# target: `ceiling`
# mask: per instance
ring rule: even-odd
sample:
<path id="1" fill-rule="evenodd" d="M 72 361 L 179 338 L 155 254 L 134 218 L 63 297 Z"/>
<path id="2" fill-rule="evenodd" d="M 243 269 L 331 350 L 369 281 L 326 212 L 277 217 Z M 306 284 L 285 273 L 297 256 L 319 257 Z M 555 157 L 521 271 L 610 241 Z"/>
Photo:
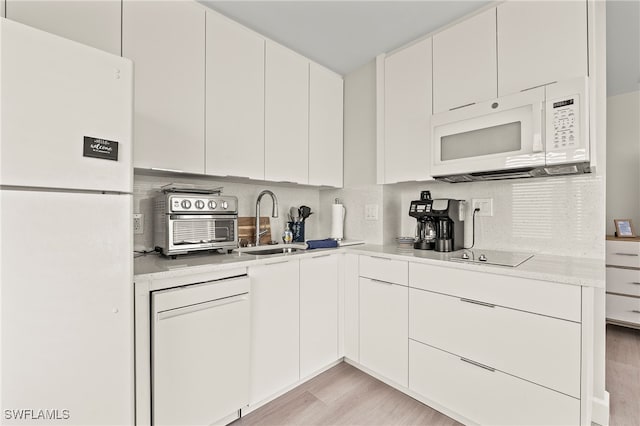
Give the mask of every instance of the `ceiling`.
<path id="1" fill-rule="evenodd" d="M 431 32 L 490 3 L 482 0 L 367 1 L 238 1 L 199 0 L 205 5 L 343 75 L 350 73 L 373 59 L 378 54 L 392 50 L 423 35 Z M 640 90 L 640 0 L 607 0 L 608 95 Z"/>

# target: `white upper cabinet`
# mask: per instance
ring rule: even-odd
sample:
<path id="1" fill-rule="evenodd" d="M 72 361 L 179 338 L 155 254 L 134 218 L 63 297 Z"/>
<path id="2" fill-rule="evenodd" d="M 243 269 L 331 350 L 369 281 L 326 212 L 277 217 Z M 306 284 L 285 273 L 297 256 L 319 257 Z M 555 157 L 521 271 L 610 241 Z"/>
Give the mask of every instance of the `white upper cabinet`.
<path id="1" fill-rule="evenodd" d="M 343 183 L 343 81 L 340 76 L 314 63 L 311 63 L 309 73 L 309 185 L 324 185 L 336 187 L 342 187 Z"/>
<path id="2" fill-rule="evenodd" d="M 196 3 L 176 1 L 138 1 L 128 0 L 123 2 L 123 56 L 132 59 L 135 65 L 134 167 L 177 170 L 194 173 L 204 173 L 205 51 L 205 9 Z"/>
<path id="3" fill-rule="evenodd" d="M 263 38 L 215 12 L 206 12 L 206 173 L 219 176 L 238 176 L 261 180 L 264 179 L 264 56 L 265 42 Z"/>
<path id="4" fill-rule="evenodd" d="M 437 113 L 497 97 L 496 33 L 496 9 L 490 9 L 443 31 L 433 36 L 433 111 Z M 532 39 L 538 35 L 538 31 L 530 35 Z"/>
<path id="5" fill-rule="evenodd" d="M 509 1 L 497 6 L 498 81 L 499 95 L 501 96 L 544 84 L 587 75 L 587 5 L 585 1 Z"/>
<path id="6" fill-rule="evenodd" d="M 265 179 L 272 181 L 282 181 L 307 184 L 309 180 L 308 168 L 309 84 L 309 63 L 307 59 L 288 49 L 268 40 L 266 44 L 265 73 Z"/>
<path id="7" fill-rule="evenodd" d="M 5 18 L 6 0 L 1 0 L 0 3 L 0 17 L 1 17 Z"/>
<path id="8" fill-rule="evenodd" d="M 9 19 L 64 37 L 117 55 L 121 55 L 121 15 L 122 7 L 120 1 L 74 1 L 40 0 L 29 1 L 21 0 L 5 0 L 0 2 L 3 16 Z"/>
<path id="9" fill-rule="evenodd" d="M 430 119 L 432 112 L 432 40 L 429 38 L 384 58 L 384 178 L 382 183 L 393 183 L 414 180 L 430 180 Z"/>

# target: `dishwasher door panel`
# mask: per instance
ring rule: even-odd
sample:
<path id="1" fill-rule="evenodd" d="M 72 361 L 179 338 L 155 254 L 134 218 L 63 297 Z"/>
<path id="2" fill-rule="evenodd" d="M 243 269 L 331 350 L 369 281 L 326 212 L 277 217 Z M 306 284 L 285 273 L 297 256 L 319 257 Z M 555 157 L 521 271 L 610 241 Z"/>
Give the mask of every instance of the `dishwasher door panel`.
<path id="1" fill-rule="evenodd" d="M 248 278 L 241 278 L 178 288 L 153 294 L 152 367 L 152 408 L 154 425 L 201 425 L 210 424 L 232 414 L 248 404 L 249 383 L 250 317 L 250 301 L 248 292 L 215 299 L 200 298 L 198 302 L 162 310 L 157 308 L 162 306 L 167 307 L 167 301 L 171 299 L 185 301 L 191 299 L 187 292 L 204 294 L 205 286 L 214 290 L 212 294 L 218 294 L 222 285 L 233 282 L 240 291 L 248 288 Z"/>

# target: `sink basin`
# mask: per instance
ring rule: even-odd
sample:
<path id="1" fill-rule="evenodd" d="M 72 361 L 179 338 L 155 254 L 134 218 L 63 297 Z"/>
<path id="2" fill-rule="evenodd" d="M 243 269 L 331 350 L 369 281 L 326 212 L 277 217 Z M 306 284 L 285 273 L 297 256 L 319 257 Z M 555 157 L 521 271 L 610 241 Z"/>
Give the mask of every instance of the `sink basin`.
<path id="1" fill-rule="evenodd" d="M 244 252 L 256 255 L 264 255 L 281 254 L 294 253 L 303 249 L 293 248 L 274 248 L 276 249 L 263 250 L 252 252 Z"/>
<path id="2" fill-rule="evenodd" d="M 289 244 L 285 245 L 270 245 L 251 247 L 246 247 L 235 249 L 234 252 L 256 255 L 266 255 L 283 254 L 294 253 L 306 249 L 306 244 Z"/>

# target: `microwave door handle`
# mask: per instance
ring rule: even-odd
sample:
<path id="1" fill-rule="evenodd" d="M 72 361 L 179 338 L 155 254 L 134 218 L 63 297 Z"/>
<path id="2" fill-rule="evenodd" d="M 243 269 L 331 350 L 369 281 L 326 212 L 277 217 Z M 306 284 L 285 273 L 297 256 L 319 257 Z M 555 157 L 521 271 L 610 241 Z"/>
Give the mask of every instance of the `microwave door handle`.
<path id="1" fill-rule="evenodd" d="M 543 134 L 545 127 L 544 122 L 545 124 L 545 111 L 541 105 L 540 112 L 540 119 L 539 126 L 533 126 L 538 128 L 534 131 L 533 138 L 532 152 L 536 153 L 540 152 L 544 152 Z"/>
<path id="2" fill-rule="evenodd" d="M 542 135 L 539 133 L 535 133 L 533 136 L 533 141 L 532 152 L 536 153 L 543 152 L 544 152 L 544 149 L 542 141 Z"/>

